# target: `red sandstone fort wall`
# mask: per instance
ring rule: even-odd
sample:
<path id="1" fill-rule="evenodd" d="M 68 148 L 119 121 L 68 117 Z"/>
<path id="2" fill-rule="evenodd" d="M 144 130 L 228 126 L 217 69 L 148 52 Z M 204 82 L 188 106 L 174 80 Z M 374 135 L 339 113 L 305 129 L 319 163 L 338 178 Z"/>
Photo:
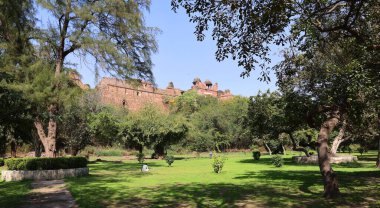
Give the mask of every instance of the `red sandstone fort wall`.
<path id="1" fill-rule="evenodd" d="M 169 86 L 165 89 L 156 88 L 150 83 L 146 82 L 142 82 L 138 85 L 114 78 L 103 78 L 98 85 L 97 88 L 101 95 L 101 101 L 104 103 L 126 108 L 132 111 L 137 111 L 145 105 L 150 103 L 162 108 L 167 108 L 167 105 L 165 104 L 165 100 L 171 97 L 175 97 L 180 95 L 185 91 Z M 227 90 L 225 91 L 218 91 L 218 86 L 216 82 L 214 86 L 210 85 L 210 81 L 203 82 L 199 81 L 193 83 L 192 90 L 196 90 L 198 94 L 206 95 L 210 95 L 214 97 L 217 97 L 222 100 L 227 100 L 234 96 Z M 209 82 L 207 85 L 205 83 Z"/>

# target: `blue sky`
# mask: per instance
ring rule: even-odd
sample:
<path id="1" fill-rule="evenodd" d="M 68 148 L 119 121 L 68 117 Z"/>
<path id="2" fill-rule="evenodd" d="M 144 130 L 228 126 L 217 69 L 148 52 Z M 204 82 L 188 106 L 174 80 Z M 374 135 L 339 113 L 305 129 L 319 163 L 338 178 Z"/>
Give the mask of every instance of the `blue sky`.
<path id="1" fill-rule="evenodd" d="M 230 89 L 233 94 L 247 96 L 256 95 L 259 90 L 263 91 L 270 89 L 271 91 L 276 89 L 275 82 L 275 76 L 271 75 L 272 81 L 268 84 L 257 80 L 258 72 L 251 73 L 251 76 L 243 79 L 239 76 L 243 69 L 238 67 L 236 62 L 229 60 L 221 62 L 216 61 L 215 57 L 216 45 L 210 36 L 207 36 L 204 41 L 198 42 L 194 33 L 194 24 L 189 22 L 189 19 L 182 8 L 175 14 L 171 9 L 170 0 L 152 0 L 150 12 L 145 14 L 145 19 L 147 26 L 157 27 L 161 29 L 162 33 L 157 36 L 157 40 L 159 48 L 158 53 L 153 55 L 152 59 L 154 64 L 153 70 L 156 83 L 159 88 L 165 88 L 170 81 L 174 82 L 175 87 L 185 90 L 190 89 L 194 77 L 198 77 L 203 81 L 209 78 L 213 83 L 217 82 L 220 90 Z M 85 60 L 80 60 L 71 56 L 69 61 L 77 63 L 76 67 L 82 75 L 82 81 L 93 87 L 95 86 L 95 76 L 93 72 L 93 68 L 92 59 L 87 59 L 87 64 Z M 39 19 L 46 21 L 46 12 L 39 11 Z M 274 49 L 272 53 L 279 54 L 279 49 Z M 279 61 L 276 55 L 273 57 L 273 62 Z"/>

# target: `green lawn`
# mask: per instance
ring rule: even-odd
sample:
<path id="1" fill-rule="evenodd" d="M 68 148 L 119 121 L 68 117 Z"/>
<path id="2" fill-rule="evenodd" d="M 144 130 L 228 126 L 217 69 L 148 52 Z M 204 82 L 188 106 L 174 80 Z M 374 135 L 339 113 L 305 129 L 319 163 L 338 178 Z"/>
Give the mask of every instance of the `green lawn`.
<path id="1" fill-rule="evenodd" d="M 0 180 L 0 208 L 9 208 L 16 207 L 21 203 L 23 198 L 29 193 L 30 181 L 14 182 L 5 182 Z M 5 167 L 0 167 L 0 173 L 4 168 Z"/>
<path id="2" fill-rule="evenodd" d="M 258 207 L 332 207 L 336 206 L 343 207 L 361 207 L 365 206 L 376 207 L 380 206 L 380 171 L 374 168 L 375 152 L 361 158 L 360 163 L 344 165 L 335 165 L 334 169 L 338 172 L 342 198 L 334 200 L 324 200 L 321 196 L 323 188 L 318 166 L 314 165 L 296 165 L 290 162 L 290 155 L 286 156 L 284 168 L 276 168 L 271 165 L 269 156 L 264 156 L 258 161 L 254 161 L 249 153 L 230 153 L 221 174 L 212 173 L 211 160 L 207 158 L 198 158 L 178 157 L 172 167 L 168 167 L 164 161 L 156 160 L 148 160 L 147 162 L 151 169 L 150 173 L 140 173 L 140 166 L 136 161 L 122 160 L 122 157 L 106 157 L 104 162 L 93 162 L 89 165 L 90 169 L 90 176 L 86 177 L 66 179 L 69 189 L 81 207 Z"/>

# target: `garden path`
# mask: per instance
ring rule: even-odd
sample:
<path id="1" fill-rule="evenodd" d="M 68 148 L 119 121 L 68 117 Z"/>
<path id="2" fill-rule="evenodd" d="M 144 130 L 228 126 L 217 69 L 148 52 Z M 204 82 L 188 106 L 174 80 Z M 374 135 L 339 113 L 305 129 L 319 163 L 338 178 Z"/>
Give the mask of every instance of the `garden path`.
<path id="1" fill-rule="evenodd" d="M 21 208 L 76 208 L 78 207 L 74 199 L 70 193 L 66 188 L 63 180 L 43 180 L 41 181 L 36 181 L 32 182 L 31 186 L 32 190 L 20 207 Z"/>

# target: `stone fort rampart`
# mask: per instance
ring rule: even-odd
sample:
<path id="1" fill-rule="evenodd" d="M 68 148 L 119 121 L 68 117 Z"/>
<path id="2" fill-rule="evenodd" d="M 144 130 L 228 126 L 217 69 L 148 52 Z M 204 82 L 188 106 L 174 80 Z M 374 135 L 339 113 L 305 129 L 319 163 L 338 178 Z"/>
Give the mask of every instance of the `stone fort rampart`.
<path id="1" fill-rule="evenodd" d="M 185 91 L 174 87 L 173 83 L 169 83 L 166 89 L 157 88 L 151 83 L 143 81 L 136 83 L 136 80 L 132 81 L 126 81 L 114 78 L 105 77 L 100 81 L 96 88 L 100 93 L 102 103 L 111 104 L 117 106 L 124 107 L 132 111 L 136 111 L 143 107 L 146 103 L 153 103 L 153 104 L 163 108 L 167 108 L 165 100 L 178 96 L 184 93 Z M 204 83 L 198 78 L 194 78 L 193 85 L 190 90 L 195 90 L 198 94 L 205 95 L 209 95 L 217 98 L 223 100 L 231 98 L 233 96 L 229 90 L 222 91 L 218 89 L 218 83 L 213 84 L 207 79 Z"/>

